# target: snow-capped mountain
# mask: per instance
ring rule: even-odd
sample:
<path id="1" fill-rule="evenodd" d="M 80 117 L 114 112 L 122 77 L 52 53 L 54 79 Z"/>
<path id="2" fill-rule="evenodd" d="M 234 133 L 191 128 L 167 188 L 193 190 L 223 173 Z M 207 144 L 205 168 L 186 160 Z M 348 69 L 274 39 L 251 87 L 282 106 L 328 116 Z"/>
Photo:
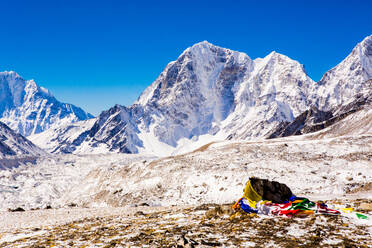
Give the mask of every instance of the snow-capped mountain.
<path id="1" fill-rule="evenodd" d="M 348 57 L 337 66 L 326 73 L 320 82 L 316 83 L 309 77 L 301 64 L 284 55 L 274 52 L 265 57 L 253 60 L 243 53 L 215 46 L 207 42 L 198 43 L 184 51 L 177 60 L 169 63 L 157 79 L 148 87 L 131 107 L 116 106 L 101 114 L 89 131 L 80 132 L 78 141 L 71 140 L 61 149 L 55 146 L 52 152 L 86 152 L 94 150 L 104 152 L 108 151 L 129 153 L 146 152 L 164 155 L 180 150 L 186 146 L 190 148 L 195 144 L 201 145 L 216 139 L 247 139 L 260 137 L 267 138 L 300 116 L 307 116 L 306 111 L 323 113 L 331 111 L 331 116 L 337 115 L 337 111 L 345 110 L 344 106 L 356 101 L 358 97 L 366 96 L 372 92 L 371 82 L 372 76 L 372 36 L 369 36 L 356 46 Z M 48 135 L 42 133 L 31 139 L 41 145 L 51 139 Z"/>
<path id="2" fill-rule="evenodd" d="M 21 135 L 15 132 L 6 125 L 0 121 L 0 169 L 3 163 L 2 159 L 18 158 L 27 156 L 34 157 L 47 154 L 42 149 L 38 147 Z"/>
<path id="3" fill-rule="evenodd" d="M 43 148 L 53 153 L 57 152 L 70 153 L 81 153 L 85 154 L 113 152 L 130 153 L 138 153 L 137 146 L 142 146 L 142 143 L 136 134 L 139 132 L 129 109 L 123 106 L 116 105 L 110 109 L 101 113 L 97 118 L 87 120 L 73 123 L 69 123 L 61 126 L 52 128 L 42 133 L 30 136 L 30 139 L 37 144 L 44 144 Z"/>
<path id="4" fill-rule="evenodd" d="M 236 97 L 236 110 L 223 122 L 223 132 L 227 134 L 229 138 L 236 138 L 245 139 L 253 137 L 265 137 L 268 133 L 282 122 L 289 121 L 307 109 L 311 104 L 314 97 L 314 89 L 317 85 L 307 75 L 304 69 L 303 65 L 283 55 L 273 52 L 262 59 L 256 59 L 254 62 L 255 68 L 251 76 L 242 84 L 238 86 Z"/>
<path id="5" fill-rule="evenodd" d="M 354 100 L 357 94 L 368 95 L 372 92 L 372 68 L 372 35 L 367 37 L 352 50 L 351 54 L 346 57 L 341 63 L 324 74 L 322 78 L 318 83 L 319 87 L 317 93 L 318 97 L 316 100 L 316 104 L 320 110 L 328 110 L 336 106 L 341 105 Z"/>
<path id="6" fill-rule="evenodd" d="M 292 122 L 282 122 L 280 126 L 269 136 L 270 138 L 302 134 L 317 131 L 327 127 L 341 120 L 349 115 L 366 108 L 371 108 L 372 102 L 372 36 L 368 36 L 352 50 L 351 54 L 346 57 L 342 62 L 324 74 L 321 80 L 317 83 L 316 92 L 316 97 L 312 101 L 312 107 L 296 117 Z M 350 126 L 355 126 L 351 122 Z"/>
<path id="7" fill-rule="evenodd" d="M 6 123 L 9 127 L 26 136 L 33 134 L 39 133 L 51 127 L 82 120 L 84 120 L 94 117 L 80 108 L 70 104 L 59 102 L 47 89 L 40 87 L 32 80 L 25 80 L 15 72 L 11 71 L 6 71 L 4 72 L 0 72 L 0 121 Z"/>
<path id="8" fill-rule="evenodd" d="M 218 47 L 206 42 L 201 42 L 185 50 L 175 62 L 170 63 L 159 77 L 139 98 L 136 104 L 143 108 L 144 114 L 144 119 L 142 122 L 142 129 L 146 132 L 151 132 L 161 141 L 175 147 L 179 139 L 197 137 L 204 134 L 216 134 L 219 130 L 219 123 L 232 113 L 236 107 L 235 98 L 236 87 L 250 76 L 253 69 L 254 63 L 246 54 Z"/>

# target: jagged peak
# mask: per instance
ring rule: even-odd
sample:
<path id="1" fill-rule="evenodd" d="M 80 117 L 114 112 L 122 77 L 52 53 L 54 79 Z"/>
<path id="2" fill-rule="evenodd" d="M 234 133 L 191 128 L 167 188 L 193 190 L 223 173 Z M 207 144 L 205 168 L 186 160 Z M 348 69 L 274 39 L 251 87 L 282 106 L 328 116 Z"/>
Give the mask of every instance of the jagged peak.
<path id="1" fill-rule="evenodd" d="M 21 78 L 21 77 L 17 72 L 10 70 L 11 71 L 6 71 L 0 72 L 0 75 L 2 75 L 15 78 Z"/>
<path id="2" fill-rule="evenodd" d="M 361 55 L 364 56 L 369 56 L 367 57 L 371 56 L 372 58 L 372 35 L 370 35 L 363 39 L 363 41 L 358 44 L 361 48 Z"/>
<path id="3" fill-rule="evenodd" d="M 60 123 L 68 121 L 74 122 L 78 120 L 85 120 L 94 117 L 78 107 L 71 104 L 61 102 L 56 99 L 49 90 L 39 86 L 34 80 L 25 80 L 20 75 L 13 71 L 6 71 L 4 72 L 0 72 L 0 82 L 3 84 L 0 90 L 2 94 L 1 99 L 5 103 L 0 110 L 1 119 L 9 126 L 23 135 L 28 136 L 40 132 Z M 42 113 L 39 115 L 35 116 L 34 113 Z"/>
<path id="4" fill-rule="evenodd" d="M 204 47 L 217 47 L 217 46 L 205 40 L 194 44 L 191 48 Z"/>
<path id="5" fill-rule="evenodd" d="M 107 110 L 103 111 L 99 116 L 99 118 L 106 118 L 106 117 L 111 115 L 120 113 L 121 112 L 125 112 L 125 113 L 129 112 L 129 110 L 128 108 L 124 106 L 119 104 L 115 104 L 115 105 Z"/>
<path id="6" fill-rule="evenodd" d="M 182 62 L 186 59 L 187 60 L 201 59 L 205 62 L 204 60 L 213 60 L 218 57 L 222 58 L 223 57 L 231 57 L 231 56 L 235 57 L 236 61 L 242 61 L 240 62 L 249 61 L 253 61 L 246 53 L 229 49 L 215 45 L 207 41 L 199 42 L 188 48 L 181 54 L 175 62 Z M 220 61 L 224 61 L 223 59 Z"/>
<path id="7" fill-rule="evenodd" d="M 366 37 L 359 43 L 363 46 L 371 46 L 372 44 L 372 35 L 370 35 Z"/>
<path id="8" fill-rule="evenodd" d="M 271 52 L 270 52 L 268 56 L 269 56 L 273 57 L 283 55 L 279 53 L 274 50 Z"/>
<path id="9" fill-rule="evenodd" d="M 287 56 L 282 54 L 275 51 L 273 51 L 264 58 L 267 58 L 269 60 L 275 60 L 280 59 L 289 61 L 294 62 L 299 62 L 297 61 L 292 59 Z"/>
<path id="10" fill-rule="evenodd" d="M 205 40 L 206 41 L 203 41 L 196 43 L 190 47 L 189 47 L 182 53 L 180 57 L 183 57 L 181 56 L 188 53 L 197 54 L 203 54 L 203 53 L 211 51 L 211 52 L 215 52 L 218 50 L 231 51 L 230 49 L 224 48 L 213 44 Z"/>
<path id="11" fill-rule="evenodd" d="M 350 54 L 338 64 L 326 72 L 318 82 L 318 84 L 324 84 L 329 77 L 329 75 L 338 71 L 341 73 L 347 73 L 349 72 L 343 68 L 355 67 L 359 63 L 364 69 L 368 80 L 372 77 L 372 35 L 369 35 L 360 42 L 355 46 Z"/>
<path id="12" fill-rule="evenodd" d="M 372 56 L 372 35 L 370 35 L 366 37 L 354 47 L 352 51 L 345 59 L 345 61 L 348 57 L 353 56 L 358 56 L 361 58 L 364 56 Z"/>
<path id="13" fill-rule="evenodd" d="M 24 86 L 25 87 L 34 91 L 39 91 L 43 93 L 44 95 L 48 96 L 53 97 L 53 94 L 47 89 L 43 87 L 38 86 L 34 79 L 26 80 L 21 77 L 17 72 L 10 70 L 12 71 L 8 71 L 0 72 L 0 76 L 2 75 L 9 79 L 12 80 L 16 79 L 20 79 L 25 83 Z"/>
<path id="14" fill-rule="evenodd" d="M 263 58 L 256 58 L 254 61 L 254 62 L 258 67 L 273 63 L 272 64 L 282 63 L 284 62 L 286 64 L 297 65 L 301 67 L 303 72 L 305 72 L 305 74 L 307 74 L 305 70 L 304 65 L 300 63 L 296 60 L 292 59 L 291 58 L 287 56 L 282 54 L 275 51 L 273 51 Z"/>

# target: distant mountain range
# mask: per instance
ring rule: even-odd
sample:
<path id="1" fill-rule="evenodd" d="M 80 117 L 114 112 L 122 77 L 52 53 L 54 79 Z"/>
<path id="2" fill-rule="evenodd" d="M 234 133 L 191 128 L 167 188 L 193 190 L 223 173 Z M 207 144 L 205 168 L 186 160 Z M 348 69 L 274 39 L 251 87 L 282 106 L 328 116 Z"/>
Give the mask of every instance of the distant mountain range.
<path id="1" fill-rule="evenodd" d="M 59 102 L 47 89 L 40 87 L 32 80 L 25 80 L 15 72 L 11 71 L 6 71 L 4 72 L 0 72 L 0 120 L 6 124 L 11 128 L 22 135 L 27 136 L 41 132 L 55 126 L 59 126 L 66 123 L 70 123 L 91 118 L 93 118 L 92 115 L 71 104 Z"/>
<path id="2" fill-rule="evenodd" d="M 274 51 L 265 57 L 252 60 L 246 54 L 213 45 L 205 41 L 188 48 L 174 61 L 169 63 L 157 79 L 146 89 L 132 106 L 128 107 L 117 105 L 101 113 L 98 117 L 88 120 L 92 116 L 72 105 L 58 103 L 46 90 L 39 87 L 32 81 L 26 82 L 13 72 L 2 73 L 0 77 L 1 83 L 6 82 L 1 94 L 12 97 L 3 97 L 0 106 L 1 119 L 13 128 L 26 135 L 35 143 L 53 153 L 98 153 L 111 152 L 134 153 L 144 152 L 159 155 L 164 155 L 187 150 L 214 140 L 235 139 L 271 138 L 302 134 L 321 130 L 371 106 L 372 84 L 372 36 L 368 36 L 352 50 L 351 54 L 338 65 L 325 73 L 320 82 L 314 82 L 307 74 L 302 64 Z M 371 128 L 364 132 L 372 132 Z"/>

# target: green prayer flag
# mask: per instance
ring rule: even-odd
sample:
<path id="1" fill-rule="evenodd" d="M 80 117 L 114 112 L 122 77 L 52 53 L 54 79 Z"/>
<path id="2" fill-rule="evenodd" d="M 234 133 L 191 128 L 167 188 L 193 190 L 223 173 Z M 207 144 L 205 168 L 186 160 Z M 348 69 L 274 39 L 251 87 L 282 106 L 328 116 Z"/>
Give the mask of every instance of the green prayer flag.
<path id="1" fill-rule="evenodd" d="M 365 215 L 358 213 L 356 213 L 356 216 L 360 219 L 367 219 L 369 218 Z"/>
<path id="2" fill-rule="evenodd" d="M 291 210 L 298 210 L 296 209 L 305 210 L 311 210 L 315 205 L 315 203 L 310 201 L 306 198 L 299 203 L 292 203 L 290 208 L 288 209 Z"/>

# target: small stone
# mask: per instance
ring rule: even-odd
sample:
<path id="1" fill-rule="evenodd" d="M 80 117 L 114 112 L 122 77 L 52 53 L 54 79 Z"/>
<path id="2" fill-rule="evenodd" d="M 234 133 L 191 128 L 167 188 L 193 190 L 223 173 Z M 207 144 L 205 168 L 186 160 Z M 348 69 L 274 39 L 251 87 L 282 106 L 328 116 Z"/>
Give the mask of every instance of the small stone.
<path id="1" fill-rule="evenodd" d="M 139 206 L 150 206 L 148 203 L 144 202 L 142 203 L 140 203 Z"/>
<path id="2" fill-rule="evenodd" d="M 354 179 L 351 177 L 346 177 L 346 180 L 351 181 Z"/>
<path id="3" fill-rule="evenodd" d="M 135 216 L 142 216 L 140 215 L 144 216 L 145 215 L 144 212 L 140 211 L 137 211 L 135 214 Z"/>
<path id="4" fill-rule="evenodd" d="M 9 209 L 10 212 L 24 212 L 25 210 L 23 208 L 19 207 L 15 209 Z"/>

